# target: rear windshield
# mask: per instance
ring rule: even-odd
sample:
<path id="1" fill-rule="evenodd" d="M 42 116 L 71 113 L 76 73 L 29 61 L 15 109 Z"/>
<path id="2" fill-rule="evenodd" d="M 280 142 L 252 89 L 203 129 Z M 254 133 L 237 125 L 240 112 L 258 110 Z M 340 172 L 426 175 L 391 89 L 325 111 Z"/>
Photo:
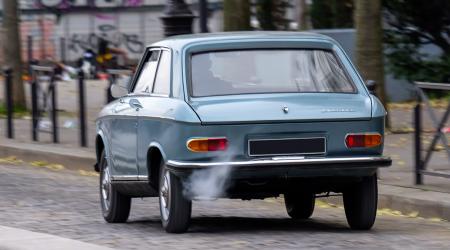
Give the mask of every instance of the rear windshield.
<path id="1" fill-rule="evenodd" d="M 337 93 L 355 93 L 355 88 L 345 73 L 341 65 L 331 51 L 323 50 L 301 50 L 271 49 L 269 50 L 244 50 L 211 52 L 195 54 L 191 57 L 191 78 L 192 96 L 197 97 L 223 95 L 267 93 L 291 93 L 314 92 Z"/>

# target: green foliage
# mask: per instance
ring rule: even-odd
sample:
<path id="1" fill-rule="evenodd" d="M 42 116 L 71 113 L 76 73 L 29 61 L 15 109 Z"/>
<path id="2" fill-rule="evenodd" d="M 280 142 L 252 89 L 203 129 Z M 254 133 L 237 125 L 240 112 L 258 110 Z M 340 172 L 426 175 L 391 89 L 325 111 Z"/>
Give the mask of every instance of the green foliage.
<path id="1" fill-rule="evenodd" d="M 256 17 L 259 23 L 262 30 L 288 30 L 289 26 L 290 20 L 286 18 L 286 12 L 287 8 L 292 7 L 289 0 L 257 0 L 254 4 L 256 12 Z"/>
<path id="2" fill-rule="evenodd" d="M 250 21 L 250 5 L 249 0 L 223 0 L 223 8 L 224 12 L 223 16 L 224 26 L 224 31 L 232 31 L 251 30 Z"/>
<path id="3" fill-rule="evenodd" d="M 28 112 L 26 108 L 24 107 L 14 107 L 14 108 L 13 112 L 14 116 L 23 116 L 28 114 Z M 2 103 L 0 103 L 0 117 L 5 117 L 7 114 L 6 106 Z"/>
<path id="4" fill-rule="evenodd" d="M 405 79 L 409 81 L 450 82 L 450 1 L 446 0 L 430 0 L 426 1 L 420 0 L 384 0 L 383 4 L 385 15 L 385 19 L 388 25 L 384 35 L 384 40 L 387 50 L 386 54 L 388 61 L 388 70 L 397 77 Z M 425 53 L 422 48 L 427 45 L 433 45 L 440 49 L 437 53 Z"/>
<path id="5" fill-rule="evenodd" d="M 353 0 L 313 0 L 310 8 L 310 13 L 312 25 L 314 29 L 320 29 L 343 28 L 353 28 Z"/>

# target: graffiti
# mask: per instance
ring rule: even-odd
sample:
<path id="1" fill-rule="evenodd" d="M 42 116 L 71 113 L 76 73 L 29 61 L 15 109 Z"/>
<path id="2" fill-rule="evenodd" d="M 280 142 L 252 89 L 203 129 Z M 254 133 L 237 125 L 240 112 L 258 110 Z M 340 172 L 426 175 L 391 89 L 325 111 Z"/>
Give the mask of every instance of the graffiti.
<path id="1" fill-rule="evenodd" d="M 99 38 L 102 38 L 106 40 L 110 43 L 112 47 L 118 47 L 126 49 L 130 53 L 141 54 L 144 50 L 144 44 L 141 40 L 138 34 L 133 34 L 125 33 L 118 31 L 114 25 L 108 24 L 98 25 L 98 32 L 94 33 L 76 34 L 72 34 L 69 39 L 68 49 L 75 53 L 81 53 L 88 49 L 97 50 L 98 42 Z"/>
<path id="2" fill-rule="evenodd" d="M 144 0 L 26 0 L 27 2 L 31 1 L 35 3 L 37 7 L 51 8 L 66 9 L 80 7 L 93 7 L 97 8 L 106 7 L 138 7 L 143 5 Z"/>

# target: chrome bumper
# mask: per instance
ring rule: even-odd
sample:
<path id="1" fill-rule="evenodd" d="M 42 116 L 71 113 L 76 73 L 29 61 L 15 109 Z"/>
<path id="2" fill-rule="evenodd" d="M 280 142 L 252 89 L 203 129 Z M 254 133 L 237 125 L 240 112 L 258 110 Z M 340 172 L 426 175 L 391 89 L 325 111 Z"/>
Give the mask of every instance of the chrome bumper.
<path id="1" fill-rule="evenodd" d="M 284 157 L 276 157 L 265 159 L 242 161 L 205 162 L 190 162 L 170 160 L 167 163 L 168 168 L 175 171 L 186 170 L 204 169 L 214 167 L 227 166 L 239 168 L 255 168 L 267 166 L 276 167 L 296 167 L 300 168 L 304 167 L 335 168 L 369 167 L 386 167 L 391 165 L 392 161 L 389 157 L 379 156 L 373 157 L 334 157 L 330 158 Z"/>

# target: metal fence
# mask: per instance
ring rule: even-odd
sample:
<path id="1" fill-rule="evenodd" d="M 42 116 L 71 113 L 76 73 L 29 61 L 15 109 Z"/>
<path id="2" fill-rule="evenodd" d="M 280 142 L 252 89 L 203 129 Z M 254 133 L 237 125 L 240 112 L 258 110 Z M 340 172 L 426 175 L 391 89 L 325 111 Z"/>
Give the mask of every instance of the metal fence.
<path id="1" fill-rule="evenodd" d="M 31 78 L 30 84 L 31 102 L 31 137 L 33 141 L 39 141 L 39 133 L 51 133 L 53 143 L 60 143 L 58 123 L 58 105 L 57 101 L 58 97 L 57 84 L 59 77 L 58 73 L 55 67 L 34 65 L 30 65 L 29 70 Z M 88 140 L 87 136 L 88 132 L 86 110 L 86 98 L 85 75 L 82 69 L 78 69 L 77 79 L 78 95 L 79 140 L 81 147 L 88 147 Z M 5 102 L 7 118 L 6 121 L 6 138 L 14 138 L 14 125 L 13 112 L 14 108 L 12 99 L 13 95 L 13 71 L 9 68 L 4 68 L 1 73 L 5 79 Z M 109 86 L 106 90 L 106 104 L 114 100 L 110 90 L 112 85 L 116 83 L 120 76 L 131 76 L 133 71 L 125 69 L 109 69 L 105 71 L 108 73 Z M 43 127 L 43 120 L 49 119 L 49 130 Z"/>
<path id="2" fill-rule="evenodd" d="M 430 89 L 442 91 L 450 91 L 450 84 L 418 82 L 415 82 L 418 98 L 418 102 L 414 110 L 414 119 L 415 129 L 414 138 L 415 168 L 415 183 L 418 185 L 423 184 L 423 176 L 426 175 L 450 178 L 450 171 L 449 173 L 427 169 L 430 159 L 439 140 L 441 141 L 447 154 L 450 165 L 450 150 L 446 136 L 443 130 L 450 114 L 450 101 L 443 116 L 439 119 L 432 107 L 429 99 L 423 90 L 426 89 Z M 422 119 L 422 107 L 425 107 L 431 119 L 435 129 L 431 143 L 425 151 L 423 156 Z"/>

